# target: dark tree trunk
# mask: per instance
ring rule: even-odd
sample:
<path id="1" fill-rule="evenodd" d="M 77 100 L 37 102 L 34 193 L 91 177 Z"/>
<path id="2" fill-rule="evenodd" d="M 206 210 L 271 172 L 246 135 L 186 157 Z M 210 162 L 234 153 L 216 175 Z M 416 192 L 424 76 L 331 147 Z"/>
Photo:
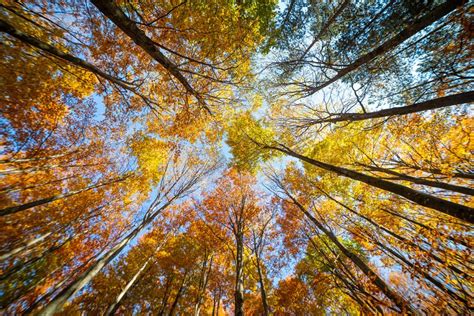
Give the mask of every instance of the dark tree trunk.
<path id="1" fill-rule="evenodd" d="M 422 178 L 418 178 L 407 175 L 394 171 L 390 169 L 362 164 L 358 164 L 358 165 L 373 171 L 377 171 L 396 176 L 401 180 L 405 180 L 417 184 L 440 188 L 442 189 L 460 193 L 473 196 L 474 194 L 474 189 L 467 187 L 436 181 Z"/>
<path id="2" fill-rule="evenodd" d="M 52 55 L 58 58 L 62 59 L 80 67 L 89 71 L 125 89 L 133 91 L 132 86 L 128 83 L 122 80 L 108 74 L 104 72 L 95 66 L 79 58 L 69 54 L 63 52 L 47 43 L 41 41 L 33 37 L 22 32 L 14 27 L 14 26 L 3 20 L 0 20 L 0 31 L 7 33 L 21 41 L 41 50 L 47 52 Z"/>
<path id="3" fill-rule="evenodd" d="M 162 53 L 154 42 L 142 30 L 137 27 L 136 23 L 129 19 L 115 2 L 111 0 L 90 0 L 99 10 L 101 12 L 126 34 L 140 47 L 167 70 L 167 71 L 181 83 L 188 93 L 196 97 L 199 102 L 203 103 L 201 96 L 197 93 L 180 71 L 177 66 Z"/>
<path id="4" fill-rule="evenodd" d="M 312 223 L 327 236 L 336 247 L 349 259 L 378 287 L 380 291 L 398 307 L 403 314 L 408 311 L 413 314 L 417 314 L 416 313 L 405 299 L 389 287 L 390 286 L 382 279 L 360 258 L 342 245 L 334 234 L 311 215 L 290 193 L 285 190 L 286 194 L 291 200 Z"/>
<path id="5" fill-rule="evenodd" d="M 257 256 L 256 261 L 256 263 L 259 281 L 262 303 L 264 311 L 264 315 L 266 316 L 270 315 L 270 311 L 269 309 L 266 291 L 263 275 L 262 271 L 261 270 L 261 263 L 259 258 Z"/>
<path id="6" fill-rule="evenodd" d="M 442 18 L 463 4 L 464 0 L 449 0 L 441 4 L 425 15 L 415 20 L 408 26 L 399 33 L 376 48 L 372 51 L 360 57 L 356 60 L 346 67 L 338 71 L 338 72 L 334 77 L 315 87 L 308 88 L 309 94 L 313 94 L 342 78 L 349 73 L 357 69 L 361 66 L 368 63 L 377 57 L 382 55 L 398 46 L 408 39 L 428 26 Z"/>
<path id="7" fill-rule="evenodd" d="M 235 300 L 234 305 L 235 303 L 235 310 L 234 312 L 236 316 L 243 316 L 243 300 L 244 302 L 243 293 L 243 235 L 239 232 L 236 236 L 236 266 L 235 275 L 236 273 L 235 280 L 235 292 L 234 296 Z"/>
<path id="8" fill-rule="evenodd" d="M 474 91 L 467 91 L 469 92 L 460 93 L 453 95 L 443 97 L 409 105 L 407 106 L 395 107 L 378 111 L 365 113 L 343 113 L 321 119 L 316 119 L 311 124 L 346 122 L 360 121 L 369 119 L 403 115 L 442 108 L 462 104 L 474 102 Z"/>
<path id="9" fill-rule="evenodd" d="M 407 187 L 371 176 L 348 169 L 341 167 L 331 165 L 299 154 L 286 147 L 283 148 L 271 146 L 264 146 L 264 148 L 276 150 L 323 169 L 329 171 L 333 172 L 341 176 L 347 177 L 367 184 L 403 197 L 422 206 L 433 209 L 467 222 L 474 223 L 474 209 L 469 207 L 442 199 Z"/>
<path id="10" fill-rule="evenodd" d="M 82 189 L 56 195 L 46 198 L 19 205 L 8 207 L 0 210 L 0 216 L 4 216 L 8 215 L 27 210 L 28 209 L 62 199 L 79 194 L 80 193 L 84 192 L 101 187 L 107 185 L 125 180 L 128 177 L 121 177 L 108 181 L 102 182 L 86 187 Z"/>
<path id="11" fill-rule="evenodd" d="M 185 285 L 186 280 L 187 278 L 187 274 L 185 273 L 183 277 L 183 279 L 178 290 L 175 298 L 173 302 L 169 312 L 169 316 L 173 316 L 180 299 L 182 295 Z"/>

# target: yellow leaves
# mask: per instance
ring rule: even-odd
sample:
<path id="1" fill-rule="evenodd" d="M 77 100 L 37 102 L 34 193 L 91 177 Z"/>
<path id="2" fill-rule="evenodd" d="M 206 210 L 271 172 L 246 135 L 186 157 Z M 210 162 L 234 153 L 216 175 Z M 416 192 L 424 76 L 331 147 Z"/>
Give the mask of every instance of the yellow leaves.
<path id="1" fill-rule="evenodd" d="M 137 135 L 132 141 L 130 145 L 132 153 L 137 159 L 138 169 L 145 181 L 151 185 L 157 184 L 165 170 L 171 147 L 167 142 L 149 136 Z"/>
<path id="2" fill-rule="evenodd" d="M 227 143 L 231 148 L 232 155 L 237 166 L 246 170 L 255 170 L 259 162 L 267 160 L 271 157 L 270 151 L 264 148 L 265 145 L 269 145 L 273 144 L 274 132 L 272 129 L 263 127 L 262 124 L 253 118 L 250 112 L 245 112 L 238 114 L 229 122 L 227 130 Z"/>

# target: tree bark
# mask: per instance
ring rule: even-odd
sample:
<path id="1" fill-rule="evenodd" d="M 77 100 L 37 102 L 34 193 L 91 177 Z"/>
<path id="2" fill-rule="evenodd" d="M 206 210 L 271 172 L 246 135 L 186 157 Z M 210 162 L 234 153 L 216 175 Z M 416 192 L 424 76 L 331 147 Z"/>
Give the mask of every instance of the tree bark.
<path id="1" fill-rule="evenodd" d="M 171 278 L 167 278 L 166 285 L 160 309 L 158 313 L 158 315 L 163 316 L 167 306 L 168 302 L 169 295 L 171 290 L 173 281 L 174 279 L 174 275 L 172 275 Z"/>
<path id="2" fill-rule="evenodd" d="M 417 221 L 410 218 L 397 212 L 385 208 L 381 208 L 381 210 L 392 215 L 403 219 L 406 221 L 423 228 L 427 230 L 427 231 L 431 231 L 435 230 L 435 229 Z M 471 247 L 470 246 L 466 241 L 451 236 L 447 236 L 447 240 L 448 239 L 455 243 L 462 245 L 467 248 Z"/>
<path id="3" fill-rule="evenodd" d="M 392 289 L 390 287 L 386 282 L 382 279 L 360 258 L 342 245 L 337 238 L 331 231 L 327 229 L 315 218 L 285 189 L 285 193 L 291 200 L 310 221 L 329 238 L 334 245 L 349 259 L 378 287 L 380 291 L 398 307 L 402 313 L 409 312 L 412 314 L 416 314 L 416 312 L 406 300 Z"/>
<path id="4" fill-rule="evenodd" d="M 469 278 L 469 274 L 461 270 L 457 267 L 453 265 L 448 263 L 430 250 L 425 250 L 422 246 L 417 244 L 410 240 L 395 233 L 360 213 L 329 195 L 330 194 L 319 188 L 317 189 L 330 199 L 350 212 L 362 218 L 374 226 L 380 229 L 396 239 L 408 245 L 421 251 L 431 258 L 447 268 L 451 269 L 452 271 L 457 273 L 466 279 Z M 431 230 L 428 226 L 425 228 Z"/>
<path id="5" fill-rule="evenodd" d="M 115 314 L 115 313 L 119 307 L 122 300 L 125 297 L 127 293 L 135 284 L 144 271 L 146 271 L 153 258 L 153 257 L 157 251 L 161 248 L 166 241 L 166 239 L 162 242 L 161 242 L 151 255 L 129 281 L 122 290 L 116 298 L 114 302 L 109 306 L 105 314 L 106 316 L 110 316 Z"/>
<path id="6" fill-rule="evenodd" d="M 332 123 L 341 122 L 349 122 L 360 121 L 369 119 L 403 115 L 442 108 L 462 104 L 474 102 L 474 91 L 467 91 L 469 92 L 460 93 L 435 99 L 413 104 L 407 106 L 395 107 L 378 111 L 365 113 L 344 113 L 332 115 L 326 118 L 314 120 L 310 124 Z"/>
<path id="7" fill-rule="evenodd" d="M 126 34 L 140 47 L 167 70 L 168 72 L 180 82 L 187 92 L 194 96 L 200 103 L 204 103 L 200 95 L 194 89 L 180 71 L 177 66 L 162 53 L 152 39 L 147 36 L 144 31 L 143 31 L 137 27 L 136 23 L 129 19 L 115 2 L 111 0 L 90 0 L 97 8 L 101 12 Z"/>
<path id="8" fill-rule="evenodd" d="M 46 204 L 62 199 L 72 196 L 94 189 L 107 185 L 125 180 L 129 176 L 123 176 L 118 178 L 104 182 L 102 182 L 89 186 L 82 189 L 73 191 L 66 193 L 59 194 L 42 199 L 26 203 L 25 204 L 8 207 L 0 210 L 0 216 L 4 216 L 12 214 L 23 211 L 38 206 Z"/>
<path id="9" fill-rule="evenodd" d="M 150 216 L 146 217 L 139 226 L 138 226 L 129 233 L 117 244 L 109 250 L 99 259 L 75 280 L 65 288 L 39 312 L 39 315 L 54 315 L 54 313 L 61 311 L 63 306 L 69 298 L 73 296 L 83 288 L 98 273 L 101 269 L 115 258 L 128 244 L 132 240 L 166 208 L 171 204 L 171 200 L 157 210 Z"/>
<path id="10" fill-rule="evenodd" d="M 323 169 L 329 171 L 333 172 L 341 176 L 350 178 L 367 184 L 403 197 L 422 206 L 433 209 L 467 222 L 474 223 L 474 209 L 470 207 L 445 200 L 407 187 L 371 176 L 348 169 L 341 167 L 331 165 L 299 154 L 286 147 L 282 148 L 273 146 L 264 146 L 264 148 L 276 150 Z"/>
<path id="11" fill-rule="evenodd" d="M 187 276 L 187 273 L 185 273 L 183 277 L 183 279 L 180 286 L 178 290 L 175 298 L 170 309 L 169 316 L 173 316 L 175 311 L 183 292 Z"/>
<path id="12" fill-rule="evenodd" d="M 338 71 L 338 72 L 334 77 L 315 87 L 308 88 L 309 94 L 313 94 L 330 85 L 361 66 L 368 63 L 377 57 L 382 55 L 398 46 L 417 33 L 450 13 L 463 4 L 464 0 L 449 0 L 441 4 L 425 15 L 416 19 L 408 26 L 396 35 L 379 46 L 370 52 L 363 55 L 346 67 Z"/>
<path id="13" fill-rule="evenodd" d="M 467 304 L 467 300 L 459 295 L 455 292 L 449 288 L 445 286 L 442 282 L 436 279 L 430 274 L 426 271 L 421 268 L 417 265 L 412 263 L 403 256 L 398 253 L 394 250 L 388 247 L 377 241 L 375 241 L 376 246 L 377 245 L 394 257 L 398 259 L 404 264 L 412 270 L 420 274 L 426 279 L 442 291 L 447 293 L 456 300 L 460 301 L 466 306 Z"/>
<path id="14" fill-rule="evenodd" d="M 95 66 L 79 58 L 61 51 L 55 47 L 47 43 L 41 41 L 29 35 L 24 33 L 17 29 L 6 21 L 0 19 L 0 31 L 7 33 L 12 36 L 23 42 L 48 53 L 58 58 L 62 59 L 91 72 L 111 82 L 116 84 L 125 89 L 130 90 L 135 93 L 136 93 L 131 84 L 127 83 L 127 82 L 106 73 L 101 70 Z"/>
<path id="15" fill-rule="evenodd" d="M 400 180 L 405 180 L 417 184 L 440 188 L 442 189 L 460 193 L 468 195 L 474 196 L 474 189 L 457 185 L 421 178 L 418 178 L 403 174 L 390 169 L 362 164 L 356 164 L 358 165 L 371 170 L 381 172 L 388 174 L 393 175 L 400 178 Z"/>
<path id="16" fill-rule="evenodd" d="M 235 292 L 234 296 L 235 300 L 235 308 L 234 312 L 235 316 L 243 316 L 243 300 L 244 302 L 243 293 L 243 236 L 240 231 L 236 236 L 236 260 L 235 275 L 236 273 L 235 280 Z"/>
<path id="17" fill-rule="evenodd" d="M 270 311 L 269 309 L 266 291 L 263 275 L 262 271 L 261 270 L 261 263 L 259 258 L 257 256 L 256 261 L 256 263 L 259 281 L 262 303 L 264 311 L 264 316 L 266 316 L 270 315 Z"/>
<path id="18" fill-rule="evenodd" d="M 194 314 L 195 316 L 199 316 L 205 293 L 209 279 L 209 276 L 211 272 L 213 260 L 213 255 L 211 254 L 209 259 L 204 260 L 202 270 L 202 275 L 200 281 L 198 292 L 198 296 L 196 302 L 194 310 Z"/>

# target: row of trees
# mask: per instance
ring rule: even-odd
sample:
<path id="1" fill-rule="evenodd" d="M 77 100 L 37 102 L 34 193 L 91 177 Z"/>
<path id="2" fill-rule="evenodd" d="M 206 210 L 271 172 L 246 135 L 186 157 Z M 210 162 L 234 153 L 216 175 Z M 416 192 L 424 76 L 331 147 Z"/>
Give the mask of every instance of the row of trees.
<path id="1" fill-rule="evenodd" d="M 464 1 L 322 1 L 292 0 L 279 4 L 274 1 L 117 1 L 105 0 L 43 1 L 29 0 L 0 2 L 1 92 L 0 220 L 3 233 L 0 237 L 0 307 L 5 314 L 169 314 L 301 315 L 346 314 L 468 314 L 472 308 L 472 225 L 473 221 L 472 118 L 468 104 L 474 101 L 472 66 L 472 5 Z"/>

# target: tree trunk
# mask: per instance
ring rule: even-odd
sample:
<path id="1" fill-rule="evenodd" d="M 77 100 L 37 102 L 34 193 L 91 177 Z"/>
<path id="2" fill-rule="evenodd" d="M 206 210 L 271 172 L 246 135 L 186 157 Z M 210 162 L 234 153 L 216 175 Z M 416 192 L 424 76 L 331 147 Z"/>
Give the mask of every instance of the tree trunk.
<path id="1" fill-rule="evenodd" d="M 431 231 L 435 230 L 435 229 L 424 224 L 409 218 L 409 217 L 403 215 L 391 210 L 385 208 L 381 208 L 381 210 L 392 215 L 403 219 L 406 221 L 423 228 L 427 230 L 427 231 Z M 447 236 L 447 239 L 451 240 L 451 241 L 464 246 L 464 247 L 468 248 L 472 247 L 464 240 L 462 240 L 451 236 Z"/>
<path id="2" fill-rule="evenodd" d="M 261 269 L 261 263 L 259 258 L 257 256 L 256 261 L 256 263 L 259 281 L 262 303 L 264 311 L 264 316 L 266 316 L 270 315 L 269 307 L 268 304 L 266 291 L 263 276 Z"/>
<path id="3" fill-rule="evenodd" d="M 158 246 L 150 256 L 141 267 L 129 281 L 122 290 L 116 298 L 114 302 L 109 306 L 105 314 L 106 316 L 110 316 L 115 314 L 115 313 L 119 307 L 122 300 L 126 295 L 127 293 L 135 284 L 144 271 L 146 271 L 154 256 L 164 244 L 166 241 L 166 237 Z"/>
<path id="4" fill-rule="evenodd" d="M 401 255 L 394 250 L 388 247 L 377 241 L 374 243 L 391 255 L 399 260 L 413 271 L 415 271 L 423 276 L 427 280 L 437 287 L 439 289 L 444 292 L 449 294 L 453 298 L 461 302 L 467 307 L 467 300 L 458 295 L 458 294 L 446 286 L 441 282 L 433 277 L 430 273 L 424 270 L 417 265 L 412 263 L 406 259 L 403 255 Z"/>
<path id="5" fill-rule="evenodd" d="M 303 62 L 304 59 L 306 55 L 311 49 L 321 38 L 321 37 L 325 35 L 329 29 L 329 27 L 333 24 L 336 19 L 342 12 L 347 6 L 350 2 L 349 0 L 345 0 L 341 3 L 336 11 L 328 20 L 322 27 L 321 29 L 314 38 L 313 40 L 303 53 L 299 58 L 299 60 Z"/>
<path id="6" fill-rule="evenodd" d="M 180 298 L 181 298 L 186 280 L 187 276 L 187 273 L 185 273 L 183 277 L 183 279 L 177 293 L 175 298 L 173 302 L 169 312 L 169 316 L 173 316 L 177 306 Z"/>
<path id="7" fill-rule="evenodd" d="M 289 192 L 285 190 L 286 194 L 292 201 L 311 222 L 328 237 L 335 246 L 349 259 L 378 287 L 380 291 L 398 307 L 402 313 L 409 312 L 412 314 L 416 314 L 416 312 L 405 299 L 389 287 L 389 285 L 382 279 L 360 258 L 342 245 L 337 238 L 331 231 L 327 229 L 302 206 Z"/>
<path id="8" fill-rule="evenodd" d="M 119 28 L 126 34 L 140 47 L 161 65 L 174 77 L 181 83 L 188 93 L 196 97 L 199 102 L 203 103 L 201 96 L 198 94 L 179 70 L 177 66 L 162 53 L 154 42 L 142 30 L 137 27 L 136 23 L 129 19 L 115 2 L 111 0 L 91 0 L 92 3 L 108 18 Z"/>
<path id="9" fill-rule="evenodd" d="M 403 115 L 442 108 L 462 104 L 474 102 L 474 91 L 467 91 L 469 92 L 460 93 L 435 99 L 413 104 L 407 106 L 395 107 L 378 111 L 365 113 L 347 113 L 335 114 L 334 116 L 330 116 L 326 118 L 314 120 L 312 124 L 328 123 L 345 122 L 349 121 L 349 122 L 365 120 L 369 119 Z"/>
<path id="10" fill-rule="evenodd" d="M 46 239 L 46 238 L 52 234 L 52 232 L 47 232 L 49 233 L 42 234 L 42 235 L 27 242 L 23 245 L 19 247 L 13 249 L 5 253 L 0 255 L 0 260 L 4 261 L 16 254 L 21 252 L 26 249 L 36 244 L 41 242 Z"/>
<path id="11" fill-rule="evenodd" d="M 236 236 L 236 266 L 235 275 L 236 273 L 235 280 L 235 292 L 234 297 L 235 299 L 234 306 L 235 304 L 234 311 L 235 316 L 243 316 L 243 300 L 244 302 L 243 293 L 243 236 L 240 231 Z"/>
<path id="12" fill-rule="evenodd" d="M 71 154 L 79 152 L 80 151 L 76 149 L 71 151 L 53 155 L 48 156 L 44 156 L 25 158 L 16 158 L 0 159 L 0 164 L 21 163 L 38 161 L 45 160 L 52 160 L 58 158 L 64 157 Z M 0 26 L 1 27 L 1 20 L 0 21 Z M 0 31 L 3 30 L 0 27 L 0 29 Z"/>
<path id="13" fill-rule="evenodd" d="M 24 191 L 33 189 L 59 182 L 65 181 L 70 179 L 77 178 L 77 174 L 74 175 L 54 180 L 48 182 L 40 183 L 33 185 L 25 186 L 21 187 L 20 185 L 11 185 L 0 190 L 0 194 L 9 194 L 20 191 Z"/>
<path id="14" fill-rule="evenodd" d="M 334 77 L 315 87 L 308 88 L 309 94 L 313 94 L 330 85 L 361 66 L 368 63 L 377 57 L 382 55 L 398 46 L 411 37 L 422 30 L 450 13 L 463 4 L 464 0 L 449 0 L 434 8 L 432 11 L 417 19 L 396 35 L 379 46 L 372 51 L 360 57 L 356 60 L 346 67 L 338 71 L 338 72 Z"/>
<path id="15" fill-rule="evenodd" d="M 341 202 L 331 196 L 326 192 L 318 187 L 319 192 L 320 191 L 327 197 L 350 212 L 362 218 L 374 226 L 380 229 L 401 242 L 402 242 L 411 247 L 415 248 L 424 253 L 429 257 L 438 262 L 442 265 L 465 278 L 469 278 L 468 274 L 452 264 L 448 264 L 445 260 L 441 258 L 432 252 L 432 250 L 425 250 L 422 246 L 417 244 L 410 240 L 395 233 L 381 225 L 369 218 L 363 215 Z"/>
<path id="16" fill-rule="evenodd" d="M 116 257 L 128 244 L 135 237 L 149 224 L 160 214 L 162 210 L 169 206 L 171 200 L 157 210 L 150 216 L 146 217 L 139 226 L 134 229 L 128 234 L 117 244 L 109 250 L 95 263 L 84 272 L 75 280 L 65 288 L 50 302 L 40 311 L 39 315 L 52 315 L 57 312 L 61 311 L 63 306 L 69 298 L 73 296 L 82 289 L 85 285 L 91 281 L 96 274 L 106 265 Z"/>
<path id="17" fill-rule="evenodd" d="M 62 199 L 84 192 L 101 187 L 107 185 L 125 180 L 128 176 L 122 177 L 117 178 L 109 181 L 99 183 L 86 187 L 82 189 L 73 191 L 66 193 L 59 194 L 42 199 L 26 203 L 25 204 L 8 207 L 0 210 L 0 216 L 4 216 L 8 215 L 27 210 L 28 209 Z"/>
<path id="18" fill-rule="evenodd" d="M 282 148 L 271 146 L 264 146 L 264 148 L 276 150 L 323 169 L 329 171 L 333 172 L 341 176 L 347 177 L 395 194 L 404 197 L 409 200 L 425 207 L 433 209 L 470 223 L 474 223 L 474 209 L 470 207 L 451 202 L 404 186 L 351 170 L 321 162 L 316 160 L 299 154 L 286 147 Z"/>
<path id="19" fill-rule="evenodd" d="M 413 183 L 423 185 L 440 188 L 442 189 L 460 193 L 468 195 L 474 196 L 474 189 L 467 187 L 436 181 L 422 178 L 418 178 L 403 174 L 390 169 L 362 164 L 356 164 L 358 165 L 371 170 L 381 172 L 388 174 L 393 175 L 403 180 L 409 181 Z"/>
<path id="20" fill-rule="evenodd" d="M 455 172 L 449 175 L 442 172 L 442 170 L 435 168 L 425 168 L 415 165 L 408 164 L 407 162 L 401 160 L 392 161 L 395 163 L 399 166 L 403 168 L 408 168 L 421 171 L 428 173 L 440 175 L 445 177 L 447 176 L 456 178 L 460 178 L 474 180 L 474 174 L 472 173 Z"/>
<path id="21" fill-rule="evenodd" d="M 218 297 L 216 308 L 216 316 L 219 316 L 220 306 L 221 304 L 222 292 L 221 288 L 219 288 Z"/>
<path id="22" fill-rule="evenodd" d="M 11 268 L 5 271 L 2 271 L 2 274 L 0 276 L 0 281 L 7 279 L 14 274 L 32 265 L 40 260 L 45 256 L 52 253 L 61 248 L 75 237 L 77 237 L 73 234 L 67 238 L 63 241 L 58 244 L 55 243 L 49 247 L 44 251 L 42 253 L 32 257 L 25 261 L 19 262 Z M 83 232 L 87 234 L 87 231 Z"/>
<path id="23" fill-rule="evenodd" d="M 209 279 L 209 276 L 211 272 L 213 260 L 213 255 L 210 255 L 210 257 L 208 261 L 206 257 L 206 259 L 203 263 L 202 272 L 202 276 L 200 282 L 198 292 L 199 290 L 194 310 L 194 314 L 195 316 L 199 316 L 205 293 Z"/>
<path id="24" fill-rule="evenodd" d="M 31 36 L 24 33 L 17 29 L 6 21 L 0 19 L 0 31 L 7 33 L 12 36 L 23 42 L 48 53 L 58 58 L 62 59 L 91 72 L 98 76 L 103 78 L 125 89 L 135 92 L 130 84 L 122 80 L 108 74 L 99 69 L 95 66 L 79 58 L 69 54 L 63 52 L 51 45 L 47 43 L 41 41 Z"/>
<path id="25" fill-rule="evenodd" d="M 160 309 L 158 313 L 158 315 L 163 316 L 167 306 L 168 302 L 169 295 L 172 287 L 172 283 L 174 279 L 174 275 L 172 275 L 171 278 L 167 278 L 166 286 L 165 289 Z"/>

